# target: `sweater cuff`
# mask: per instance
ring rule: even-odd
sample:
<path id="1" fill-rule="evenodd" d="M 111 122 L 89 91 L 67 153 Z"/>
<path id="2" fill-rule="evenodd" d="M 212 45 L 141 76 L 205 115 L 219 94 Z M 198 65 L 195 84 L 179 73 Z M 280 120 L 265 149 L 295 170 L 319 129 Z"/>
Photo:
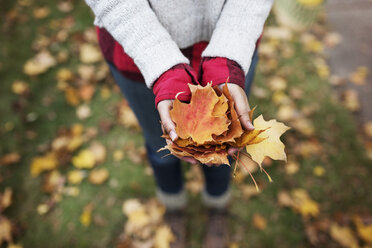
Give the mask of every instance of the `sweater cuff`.
<path id="1" fill-rule="evenodd" d="M 157 79 L 153 86 L 153 91 L 155 95 L 155 107 L 161 101 L 170 99 L 172 100 L 176 98 L 182 101 L 189 101 L 191 97 L 191 93 L 188 85 L 189 83 L 194 84 L 198 84 L 197 78 L 195 73 L 193 69 L 189 65 L 185 64 L 178 64 L 165 72 Z"/>
<path id="2" fill-rule="evenodd" d="M 236 84 L 240 86 L 244 89 L 245 81 L 244 71 L 242 69 L 239 64 L 232 60 L 226 58 L 220 57 L 204 57 L 201 62 L 201 65 L 199 71 L 199 80 L 204 87 L 208 83 L 212 83 L 213 86 L 225 83 L 225 82 L 232 83 Z"/>

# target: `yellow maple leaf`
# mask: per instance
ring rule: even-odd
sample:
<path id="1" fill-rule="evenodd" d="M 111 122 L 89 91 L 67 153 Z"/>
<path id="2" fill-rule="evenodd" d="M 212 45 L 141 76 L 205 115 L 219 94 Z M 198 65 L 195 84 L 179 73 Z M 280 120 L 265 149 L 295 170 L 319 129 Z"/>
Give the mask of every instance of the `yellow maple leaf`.
<path id="1" fill-rule="evenodd" d="M 83 171 L 79 170 L 73 170 L 68 173 L 68 177 L 67 178 L 69 183 L 74 184 L 80 184 L 84 178 L 85 173 Z"/>
<path id="2" fill-rule="evenodd" d="M 318 216 L 319 212 L 319 207 L 318 203 L 311 199 L 307 192 L 305 190 L 301 189 L 296 189 L 291 192 L 291 194 L 293 198 L 293 204 L 292 206 L 294 210 L 300 213 L 303 217 L 311 216 L 315 217 Z"/>
<path id="3" fill-rule="evenodd" d="M 275 160 L 282 160 L 286 161 L 286 155 L 284 150 L 285 146 L 280 140 L 280 136 L 285 132 L 290 129 L 290 128 L 282 123 L 275 120 L 265 121 L 261 115 L 255 119 L 253 124 L 256 130 L 266 130 L 257 136 L 260 138 L 266 138 L 262 142 L 246 146 L 247 153 L 251 155 L 252 159 L 256 162 L 261 166 L 261 164 L 266 156 L 267 156 Z"/>
<path id="4" fill-rule="evenodd" d="M 154 241 L 154 247 L 157 248 L 168 248 L 170 247 L 170 243 L 174 241 L 175 239 L 175 237 L 171 230 L 168 226 L 164 225 L 161 225 L 156 231 Z"/>
<path id="5" fill-rule="evenodd" d="M 81 169 L 88 169 L 92 168 L 95 164 L 95 157 L 91 150 L 86 149 L 81 151 L 80 151 L 78 155 L 77 155 L 72 158 L 72 162 L 75 167 Z"/>
<path id="6" fill-rule="evenodd" d="M 360 238 L 370 245 L 372 245 L 372 224 L 364 224 L 362 220 L 359 216 L 358 216 L 354 218 L 354 222 L 357 228 L 357 231 Z"/>
<path id="7" fill-rule="evenodd" d="M 346 226 L 344 227 L 337 225 L 339 224 L 333 223 L 330 228 L 330 233 L 331 237 L 341 245 L 344 247 L 355 248 L 359 247 L 358 244 L 358 242 L 354 235 L 352 231 L 349 227 Z"/>
<path id="8" fill-rule="evenodd" d="M 91 218 L 93 209 L 93 204 L 89 203 L 91 204 L 86 205 L 84 208 L 82 213 L 80 217 L 80 221 L 83 225 L 87 227 L 88 226 L 89 226 L 91 222 Z"/>
<path id="9" fill-rule="evenodd" d="M 56 168 L 58 164 L 57 158 L 53 152 L 50 152 L 46 154 L 47 155 L 36 157 L 34 158 L 31 164 L 31 174 L 33 177 L 38 176 L 41 172 L 46 171 L 52 170 Z"/>

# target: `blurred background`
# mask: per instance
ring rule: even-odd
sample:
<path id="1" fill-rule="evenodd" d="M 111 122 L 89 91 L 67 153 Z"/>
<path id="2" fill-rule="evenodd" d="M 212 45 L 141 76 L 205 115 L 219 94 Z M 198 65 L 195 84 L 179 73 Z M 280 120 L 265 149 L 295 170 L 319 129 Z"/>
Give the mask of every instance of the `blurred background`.
<path id="1" fill-rule="evenodd" d="M 0 11 L 0 138 L 0 247 L 154 247 L 167 247 L 170 235 L 161 228 L 163 209 L 154 199 L 154 182 L 151 169 L 148 164 L 141 131 L 133 114 L 110 75 L 97 44 L 92 13 L 83 1 L 2 0 Z M 229 223 L 230 237 L 230 248 L 249 247 L 372 247 L 372 190 L 371 186 L 372 152 L 372 0 L 277 0 L 264 30 L 264 36 L 259 49 L 260 59 L 250 100 L 251 106 L 258 106 L 256 113 L 261 113 L 267 118 L 276 118 L 293 128 L 283 136 L 288 157 L 287 163 L 265 160 L 264 166 L 275 182 L 270 184 L 265 176 L 252 163 L 248 166 L 262 190 L 257 192 L 247 170 L 241 167 L 233 181 L 233 199 Z M 200 247 L 206 218 L 198 193 L 203 187 L 203 178 L 198 166 L 183 165 L 191 203 L 187 209 L 189 240 L 189 247 Z"/>

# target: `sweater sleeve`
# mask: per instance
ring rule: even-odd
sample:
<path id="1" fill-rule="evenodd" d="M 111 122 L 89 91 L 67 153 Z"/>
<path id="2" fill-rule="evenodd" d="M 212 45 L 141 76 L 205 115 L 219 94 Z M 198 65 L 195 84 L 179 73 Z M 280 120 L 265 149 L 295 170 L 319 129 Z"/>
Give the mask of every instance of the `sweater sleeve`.
<path id="1" fill-rule="evenodd" d="M 95 24 L 105 28 L 114 38 L 119 43 L 125 48 L 125 52 L 133 59 L 143 75 L 147 86 L 151 87 L 158 77 L 166 71 L 176 65 L 182 63 L 189 63 L 188 59 L 183 55 L 177 45 L 166 30 L 160 23 L 151 8 L 147 0 L 85 0 L 93 11 L 96 17 Z"/>
<path id="2" fill-rule="evenodd" d="M 224 57 L 237 62 L 244 71 L 245 75 L 248 72 L 253 54 L 255 50 L 255 45 L 263 30 L 264 24 L 268 16 L 274 0 L 227 0 L 224 6 L 219 19 L 213 32 L 211 40 L 209 44 L 201 56 L 206 57 Z"/>

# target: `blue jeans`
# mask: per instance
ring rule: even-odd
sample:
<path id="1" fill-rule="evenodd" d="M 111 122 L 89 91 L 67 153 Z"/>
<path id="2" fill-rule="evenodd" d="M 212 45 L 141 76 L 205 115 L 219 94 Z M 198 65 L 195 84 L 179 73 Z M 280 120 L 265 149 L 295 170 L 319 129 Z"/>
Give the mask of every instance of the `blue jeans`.
<path id="1" fill-rule="evenodd" d="M 179 159 L 173 156 L 163 156 L 170 153 L 166 151 L 156 152 L 166 145 L 165 139 L 161 138 L 162 132 L 160 122 L 160 118 L 158 113 L 154 106 L 155 97 L 151 89 L 147 88 L 144 83 L 136 82 L 125 77 L 111 64 L 109 64 L 111 72 L 114 78 L 135 114 L 143 131 L 149 160 L 153 169 L 158 189 L 163 192 L 169 194 L 177 194 L 183 190 L 183 180 L 181 170 L 181 164 Z M 210 167 L 205 165 L 201 165 L 205 176 L 205 192 L 212 197 L 217 197 L 222 195 L 228 191 L 230 180 L 230 166 L 224 165 Z M 248 96 L 253 79 L 256 65 L 258 61 L 257 51 L 253 56 L 251 66 L 245 80 L 245 89 Z"/>

